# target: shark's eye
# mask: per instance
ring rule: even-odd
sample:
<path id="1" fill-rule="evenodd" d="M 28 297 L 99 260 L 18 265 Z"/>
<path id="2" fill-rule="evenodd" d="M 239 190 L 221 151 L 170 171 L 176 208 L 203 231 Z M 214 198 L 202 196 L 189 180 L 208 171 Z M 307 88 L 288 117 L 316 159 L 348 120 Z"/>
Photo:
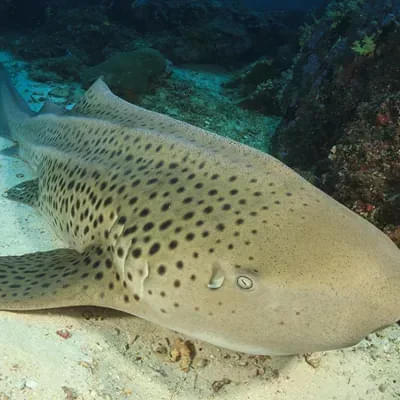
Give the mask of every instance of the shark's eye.
<path id="1" fill-rule="evenodd" d="M 240 288 L 246 290 L 251 289 L 253 286 L 253 280 L 247 276 L 242 275 L 237 278 L 237 284 L 239 287 Z"/>

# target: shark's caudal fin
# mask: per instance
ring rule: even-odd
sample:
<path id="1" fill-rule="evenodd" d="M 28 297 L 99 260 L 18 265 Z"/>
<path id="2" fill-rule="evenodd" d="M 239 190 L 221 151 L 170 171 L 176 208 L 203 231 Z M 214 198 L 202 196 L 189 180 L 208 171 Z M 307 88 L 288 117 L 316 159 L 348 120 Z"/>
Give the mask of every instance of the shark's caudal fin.
<path id="1" fill-rule="evenodd" d="M 12 128 L 13 122 L 19 121 L 24 118 L 34 115 L 34 113 L 22 97 L 13 86 L 8 73 L 4 66 L 0 63 L 0 136 L 9 138 L 13 140 Z"/>

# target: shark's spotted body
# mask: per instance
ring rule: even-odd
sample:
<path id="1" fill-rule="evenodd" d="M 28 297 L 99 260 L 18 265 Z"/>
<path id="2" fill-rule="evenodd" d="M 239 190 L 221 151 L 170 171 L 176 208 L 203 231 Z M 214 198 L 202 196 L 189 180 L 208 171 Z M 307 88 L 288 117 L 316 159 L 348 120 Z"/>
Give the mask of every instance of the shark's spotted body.
<path id="1" fill-rule="evenodd" d="M 0 308 L 7 310 L 26 310 L 79 305 L 95 305 L 114 308 L 140 316 L 156 323 L 227 348 L 258 354 L 288 354 L 341 347 L 354 344 L 371 331 L 394 322 L 399 318 L 400 256 L 398 249 L 377 229 L 308 183 L 292 170 L 268 155 L 165 116 L 136 107 L 113 95 L 102 81 L 97 81 L 70 114 L 46 107 L 39 115 L 32 114 L 11 86 L 4 71 L 0 71 L 0 122 L 3 134 L 19 144 L 18 153 L 36 171 L 37 179 L 8 190 L 8 197 L 31 204 L 47 217 L 55 231 L 64 239 L 68 248 L 43 253 L 0 257 Z"/>

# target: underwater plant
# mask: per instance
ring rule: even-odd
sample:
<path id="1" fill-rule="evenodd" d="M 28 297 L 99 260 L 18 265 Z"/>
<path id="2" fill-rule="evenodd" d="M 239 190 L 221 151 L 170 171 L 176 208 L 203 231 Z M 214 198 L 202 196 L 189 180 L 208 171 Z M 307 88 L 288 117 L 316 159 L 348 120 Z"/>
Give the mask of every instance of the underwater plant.
<path id="1" fill-rule="evenodd" d="M 376 34 L 371 34 L 373 35 L 368 35 L 364 36 L 361 40 L 358 40 L 354 42 L 351 48 L 357 55 L 364 56 L 371 56 L 375 52 L 376 46 Z"/>

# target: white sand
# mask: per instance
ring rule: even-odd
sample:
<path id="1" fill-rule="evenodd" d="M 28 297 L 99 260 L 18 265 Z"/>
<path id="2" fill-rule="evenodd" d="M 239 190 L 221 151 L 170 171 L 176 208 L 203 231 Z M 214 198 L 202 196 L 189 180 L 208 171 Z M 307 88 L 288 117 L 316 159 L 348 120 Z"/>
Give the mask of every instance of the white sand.
<path id="1" fill-rule="evenodd" d="M 304 356 L 288 357 L 253 357 L 228 351 L 197 341 L 192 341 L 196 352 L 189 372 L 182 372 L 179 362 L 171 362 L 169 354 L 178 335 L 140 319 L 110 310 L 86 307 L 36 312 L 0 312 L 0 400 L 116 399 L 157 400 L 225 399 L 234 400 L 293 400 L 312 399 L 361 400 L 400 399 L 400 326 L 393 326 L 377 334 L 373 334 L 354 348 L 312 355 L 307 362 Z M 31 208 L 0 198 L 0 255 L 13 255 L 62 247 L 62 243 L 52 235 L 43 219 Z M 0 194 L 10 187 L 32 176 L 23 161 L 0 156 Z M 10 142 L 0 139 L 0 149 L 10 146 Z M 68 338 L 61 337 L 56 331 L 70 334 Z"/>

